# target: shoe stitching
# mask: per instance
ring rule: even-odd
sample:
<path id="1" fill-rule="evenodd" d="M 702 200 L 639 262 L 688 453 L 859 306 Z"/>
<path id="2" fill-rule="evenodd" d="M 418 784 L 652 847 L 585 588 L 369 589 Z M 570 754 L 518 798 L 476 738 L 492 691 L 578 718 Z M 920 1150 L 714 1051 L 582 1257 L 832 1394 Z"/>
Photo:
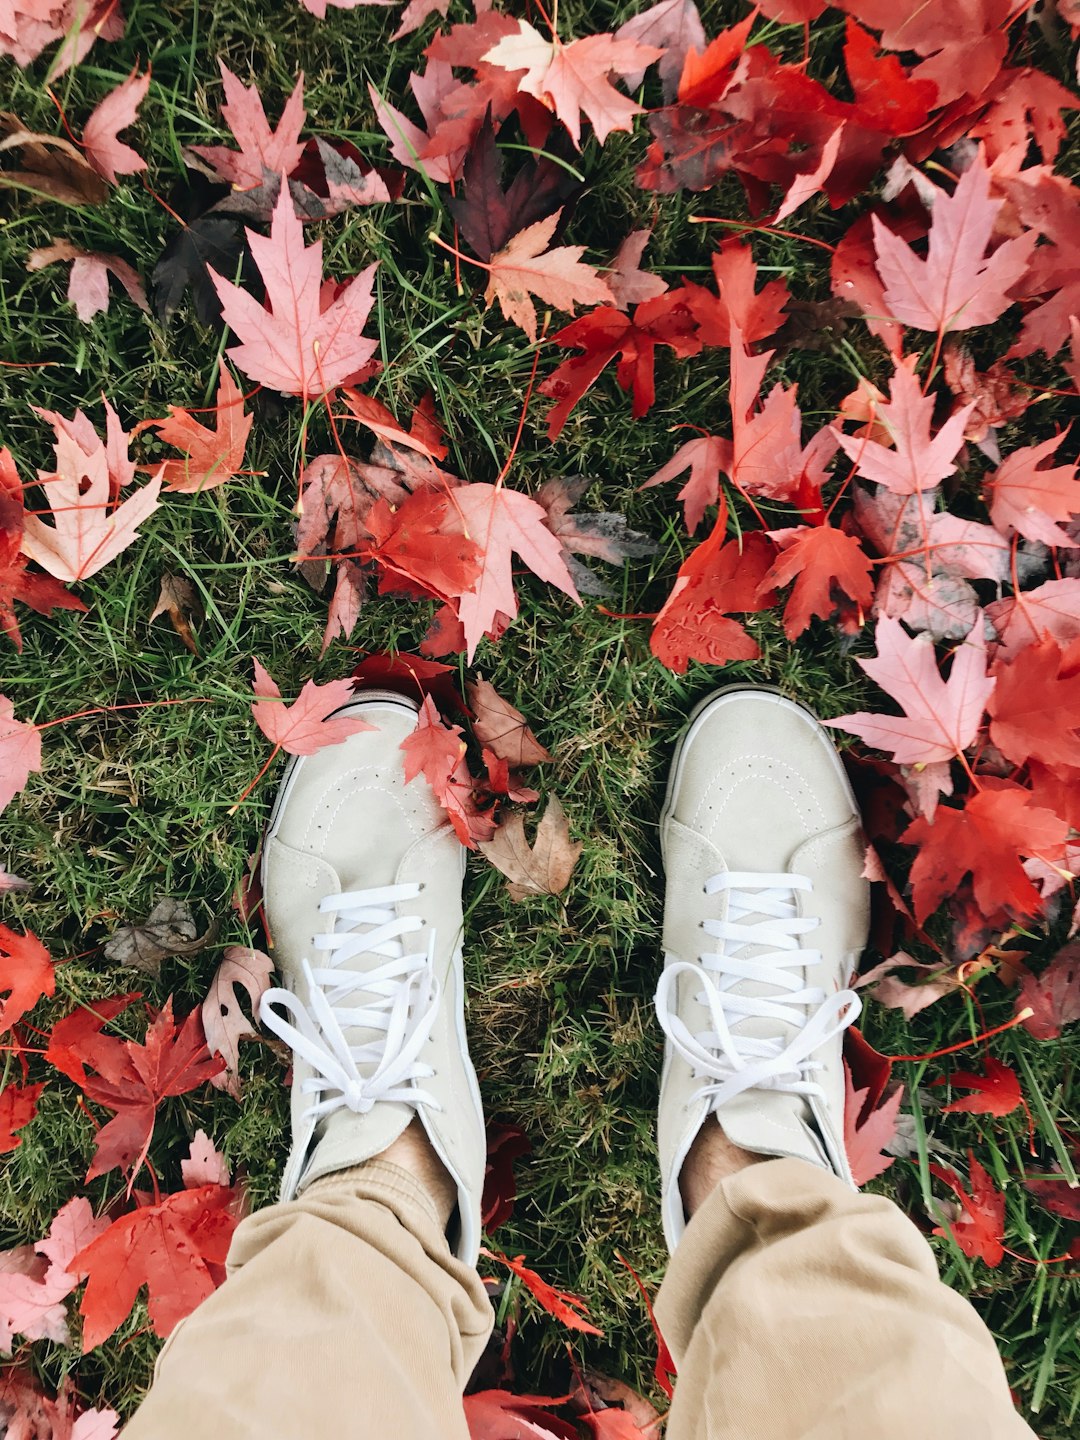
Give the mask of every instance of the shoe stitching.
<path id="1" fill-rule="evenodd" d="M 396 793 L 384 784 L 357 784 L 358 778 L 376 771 L 376 767 L 364 766 L 345 772 L 325 787 L 314 806 L 304 834 L 294 848 L 302 849 L 309 843 L 321 817 L 327 830 L 333 825 L 343 808 L 362 794 L 370 792 L 391 800 L 398 809 L 401 817 L 414 837 L 420 838 L 424 833 L 424 827 L 410 813 L 404 796 Z M 333 791 L 346 785 L 350 785 L 335 807 L 323 818 L 322 809 Z"/>
<path id="2" fill-rule="evenodd" d="M 811 805 L 822 825 L 828 826 L 828 818 L 821 804 L 812 790 L 804 789 L 802 796 L 794 792 L 781 776 L 771 772 L 780 770 L 786 773 L 789 781 L 794 781 L 802 788 L 806 782 L 797 770 L 772 756 L 752 752 L 739 757 L 744 762 L 765 761 L 769 773 L 762 777 L 761 773 L 744 776 L 734 776 L 728 771 L 722 771 L 715 775 L 706 788 L 691 820 L 692 825 L 700 824 L 702 815 L 717 790 L 726 785 L 728 793 L 718 805 L 715 816 L 719 818 L 740 788 L 749 784 L 771 783 L 781 789 L 795 807 L 809 820 Z"/>

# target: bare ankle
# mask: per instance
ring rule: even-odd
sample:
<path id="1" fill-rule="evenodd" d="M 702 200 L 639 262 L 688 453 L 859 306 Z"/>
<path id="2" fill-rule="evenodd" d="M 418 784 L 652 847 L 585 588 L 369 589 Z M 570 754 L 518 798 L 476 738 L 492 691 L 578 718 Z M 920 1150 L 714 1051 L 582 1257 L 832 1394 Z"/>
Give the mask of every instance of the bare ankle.
<path id="1" fill-rule="evenodd" d="M 688 1153 L 680 1174 L 680 1192 L 687 1217 L 694 1214 L 718 1185 L 725 1179 L 750 1165 L 770 1157 L 746 1151 L 730 1141 L 715 1118 L 709 1117 L 699 1132 Z"/>

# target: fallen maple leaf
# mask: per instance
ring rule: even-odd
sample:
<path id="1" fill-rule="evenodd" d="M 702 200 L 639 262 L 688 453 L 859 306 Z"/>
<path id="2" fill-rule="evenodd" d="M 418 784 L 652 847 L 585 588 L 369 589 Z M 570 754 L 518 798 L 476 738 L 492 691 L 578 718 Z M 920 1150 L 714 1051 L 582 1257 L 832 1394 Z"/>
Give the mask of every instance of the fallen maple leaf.
<path id="1" fill-rule="evenodd" d="M 120 1416 L 112 1409 L 77 1408 L 77 1398 L 71 1376 L 65 1377 L 55 1398 L 50 1397 L 39 1386 L 33 1375 L 17 1365 L 7 1367 L 0 1376 L 0 1420 L 7 1424 L 7 1440 L 116 1440 Z"/>
<path id="2" fill-rule="evenodd" d="M 13 704 L 7 697 L 0 695 L 0 811 L 24 788 L 31 772 L 41 770 L 41 748 L 40 731 L 33 725 L 15 719 Z"/>
<path id="3" fill-rule="evenodd" d="M 895 1139 L 897 1128 L 897 1118 L 904 1091 L 904 1086 L 898 1086 L 894 1093 L 874 1108 L 868 1117 L 859 1122 L 869 1089 L 855 1090 L 850 1069 L 845 1061 L 844 1068 L 845 1088 L 844 1133 L 845 1150 L 855 1183 L 859 1187 L 886 1172 L 894 1162 L 894 1157 L 882 1153 L 885 1147 Z"/>
<path id="4" fill-rule="evenodd" d="M 996 680 L 986 674 L 986 644 L 982 632 L 976 627 L 963 645 L 957 647 L 948 681 L 943 680 L 938 670 L 932 640 L 926 634 L 910 637 L 899 622 L 883 616 L 878 620 L 875 635 L 878 657 L 857 660 L 865 672 L 903 708 L 904 716 L 860 712 L 824 722 L 828 725 L 850 731 L 878 748 L 889 750 L 897 764 L 921 764 L 951 760 L 973 741 Z"/>
<path id="5" fill-rule="evenodd" d="M 322 283 L 322 241 L 305 246 L 302 225 L 287 187 L 283 185 L 272 216 L 270 237 L 247 230 L 249 248 L 266 286 L 266 305 L 211 269 L 210 275 L 220 300 L 224 319 L 241 342 L 227 351 L 238 367 L 253 380 L 283 393 L 309 399 L 323 396 L 364 370 L 377 350 L 377 342 L 361 335 L 372 305 L 372 283 L 377 265 L 372 264 L 338 291 Z"/>
<path id="6" fill-rule="evenodd" d="M 88 1181 L 117 1166 L 133 1177 L 146 1159 L 152 1137 L 157 1107 L 164 1098 L 184 1094 L 204 1083 L 225 1068 L 222 1059 L 209 1055 L 199 1012 L 193 1009 L 179 1024 L 173 1020 L 171 996 L 148 1027 L 143 1044 L 91 1032 L 73 1048 L 87 1068 L 80 1083 L 88 1099 L 116 1113 L 98 1132 L 95 1155 L 86 1177 Z"/>
<path id="7" fill-rule="evenodd" d="M 1065 532 L 1056 521 L 1067 521 L 1080 511 L 1080 481 L 1076 477 L 1076 464 L 1041 469 L 1041 462 L 1055 452 L 1065 437 L 1061 433 L 1041 443 L 1027 446 L 1008 455 L 997 471 L 983 483 L 990 492 L 991 520 L 1006 537 L 1015 533 L 1050 546 L 1076 548 L 1078 542 Z"/>
<path id="8" fill-rule="evenodd" d="M 241 190 L 261 186 L 267 173 L 275 177 L 292 174 L 299 164 L 304 148 L 299 138 L 306 118 L 303 93 L 304 77 L 300 75 L 275 128 L 271 130 L 256 83 L 247 88 L 219 57 L 219 64 L 225 97 L 221 112 L 239 147 L 239 151 L 220 146 L 199 145 L 190 147 L 194 153 L 209 164 L 221 179 Z"/>
<path id="9" fill-rule="evenodd" d="M 75 1255 L 108 1228 L 109 1221 L 95 1219 L 90 1203 L 84 1197 L 75 1197 L 60 1209 L 54 1217 L 47 1236 L 34 1246 L 26 1246 L 0 1256 L 0 1350 L 11 1351 L 13 1335 L 21 1335 L 28 1340 L 45 1339 L 64 1344 L 69 1342 L 66 1309 L 62 1302 L 78 1284 L 78 1278 L 69 1269 Z"/>
<path id="10" fill-rule="evenodd" d="M 729 612 L 756 612 L 775 604 L 775 592 L 762 589 L 762 583 L 774 557 L 774 547 L 765 535 L 755 531 L 725 543 L 726 516 L 723 510 L 710 536 L 692 551 L 680 567 L 672 592 L 657 616 L 649 643 L 654 656 L 678 674 L 684 673 L 691 659 L 719 666 L 731 660 L 754 660 L 761 654 L 757 642 Z"/>
<path id="11" fill-rule="evenodd" d="M 40 482 L 47 495 L 54 524 L 50 526 L 37 514 L 24 517 L 23 551 L 56 578 L 68 582 L 83 581 L 98 572 L 137 538 L 137 527 L 157 509 L 161 480 L 156 477 L 119 504 L 112 500 L 112 470 L 107 449 L 95 435 L 96 446 L 88 452 L 73 437 L 72 433 L 58 425 L 56 446 L 57 468 L 53 474 L 39 473 Z"/>
<path id="12" fill-rule="evenodd" d="M 22 638 L 14 607 L 16 601 L 26 605 L 37 613 L 46 615 L 56 608 L 85 611 L 86 606 L 51 576 L 29 572 L 26 558 L 21 551 L 24 524 L 23 489 L 11 455 L 7 448 L 0 448 L 0 627 L 21 653 Z M 3 757 L 3 712 L 0 708 L 0 765 Z M 4 783 L 0 776 L 0 795 L 3 795 Z"/>
<path id="13" fill-rule="evenodd" d="M 192 655 L 198 655 L 198 648 L 191 627 L 192 618 L 198 621 L 204 618 L 201 604 L 193 582 L 185 577 L 172 574 L 166 571 L 162 575 L 159 593 L 155 606 L 149 617 L 150 623 L 163 614 L 168 615 L 174 629 Z"/>
<path id="14" fill-rule="evenodd" d="M 517 1395 L 503 1389 L 488 1389 L 463 1396 L 463 1406 L 471 1440 L 579 1440 L 579 1433 L 576 1427 L 554 1415 L 548 1407 L 562 1404 L 561 1398 L 532 1395 Z"/>
<path id="15" fill-rule="evenodd" d="M 915 919 L 921 925 L 943 899 L 954 893 L 965 876 L 970 874 L 976 903 L 985 918 L 998 917 L 1003 911 L 1017 918 L 1029 917 L 1039 910 L 1043 899 L 1024 871 L 1020 858 L 1054 854 L 1063 846 L 1070 829 L 1066 821 L 1048 809 L 1032 803 L 1032 792 L 1012 782 L 984 777 L 979 791 L 968 796 L 963 809 L 939 805 L 931 822 L 921 816 L 915 819 L 900 837 L 901 842 L 919 847 L 911 872 Z"/>
<path id="16" fill-rule="evenodd" d="M 155 1333 L 162 1339 L 207 1296 L 211 1294 L 224 1277 L 224 1264 L 237 1219 L 235 1191 L 220 1185 L 206 1185 L 164 1196 L 158 1203 L 140 1203 L 137 1209 L 113 1222 L 105 1232 L 78 1253 L 71 1263 L 72 1272 L 89 1279 L 79 1308 L 83 1319 L 83 1353 L 88 1353 L 109 1338 L 128 1315 L 141 1288 L 147 1285 L 149 1318 Z"/>
<path id="17" fill-rule="evenodd" d="M 939 1236 L 950 1235 L 966 1256 L 982 1259 L 989 1267 L 999 1266 L 1004 1256 L 1002 1240 L 1004 1230 L 1005 1196 L 997 1190 L 986 1172 L 969 1150 L 969 1171 L 972 1194 L 966 1193 L 958 1176 L 953 1172 L 933 1163 L 929 1165 L 930 1173 L 947 1185 L 959 1199 L 963 1212 L 961 1219 L 946 1222 L 947 1228 L 936 1227 L 932 1233 Z"/>
<path id="18" fill-rule="evenodd" d="M 536 738 L 521 712 L 500 696 L 489 682 L 480 677 L 466 686 L 466 693 L 474 715 L 472 728 L 477 740 L 497 757 L 515 769 L 552 760 L 552 755 Z"/>
<path id="19" fill-rule="evenodd" d="M 615 305 L 624 310 L 631 306 L 660 296 L 669 289 L 668 283 L 660 276 L 640 269 L 641 258 L 652 233 L 651 229 L 639 229 L 630 233 L 620 244 L 605 275 Z M 689 3 L 689 0 L 675 0 L 680 4 Z"/>
<path id="20" fill-rule="evenodd" d="M 1080 946 L 1073 942 L 1061 949 L 1044 969 L 1037 974 L 1025 969 L 1015 1005 L 1015 1015 L 1032 1036 L 1042 1041 L 1059 1038 L 1063 1027 L 1080 1019 Z"/>
<path id="21" fill-rule="evenodd" d="M 695 533 L 709 506 L 717 503 L 720 493 L 720 474 L 729 472 L 731 465 L 731 441 L 723 437 L 705 435 L 686 442 L 678 449 L 668 462 L 655 472 L 640 488 L 645 489 L 673 480 L 689 469 L 689 478 L 677 497 L 683 503 L 686 528 L 689 534 Z"/>
<path id="22" fill-rule="evenodd" d="M 502 177 L 505 152 L 496 144 L 496 128 L 488 113 L 469 148 L 463 170 L 463 186 L 446 201 L 462 237 L 481 261 L 487 262 L 516 235 L 558 210 L 560 217 L 556 233 L 565 225 L 582 186 L 568 169 L 546 154 L 530 159 L 517 170 L 508 186 L 504 187 Z"/>
<path id="23" fill-rule="evenodd" d="M 493 254 L 488 268 L 489 282 L 484 298 L 489 306 L 496 297 L 505 317 L 522 328 L 531 342 L 537 341 L 536 314 L 531 295 L 558 309 L 573 314 L 577 304 L 598 305 L 612 302 L 614 297 L 610 287 L 594 268 L 579 261 L 586 246 L 561 246 L 551 250 L 546 249 L 562 216 L 560 210 L 514 235 L 503 249 Z"/>
<path id="24" fill-rule="evenodd" d="M 230 1180 L 228 1166 L 222 1154 L 216 1150 L 213 1143 L 204 1131 L 198 1130 L 192 1139 L 188 1157 L 181 1161 L 181 1171 L 185 1189 L 190 1190 L 209 1185 L 229 1186 Z"/>
<path id="25" fill-rule="evenodd" d="M 161 962 L 168 958 L 199 953 L 212 939 L 217 926 L 213 921 L 205 933 L 201 934 L 185 902 L 167 897 L 157 901 L 145 920 L 120 925 L 105 944 L 104 951 L 107 958 L 135 969 L 156 979 L 160 977 Z"/>
<path id="26" fill-rule="evenodd" d="M 7 1085 L 0 1093 L 0 1154 L 11 1153 L 21 1144 L 23 1138 L 14 1133 L 30 1123 L 36 1114 L 38 1101 L 46 1085 L 40 1083 L 26 1086 Z"/>
<path id="27" fill-rule="evenodd" d="M 1065 657 L 1054 638 L 1047 636 L 1017 652 L 1008 663 L 994 663 L 995 689 L 988 702 L 991 740 L 1009 760 L 1021 765 L 1033 757 L 1050 766 L 1080 766 L 1080 677 L 1071 646 Z"/>
<path id="28" fill-rule="evenodd" d="M 0 923 L 0 995 L 6 994 L 7 998 L 0 1002 L 0 1035 L 7 1033 L 44 997 L 51 997 L 55 992 L 54 963 L 44 945 L 29 931 L 21 934 Z"/>
<path id="29" fill-rule="evenodd" d="M 112 274 L 134 303 L 145 312 L 149 313 L 145 290 L 138 274 L 129 263 L 116 255 L 84 250 L 61 238 L 48 246 L 31 251 L 26 262 L 27 271 L 34 272 L 56 263 L 71 262 L 67 296 L 81 322 L 87 323 L 97 314 L 107 311 L 109 303 L 108 277 Z"/>
<path id="30" fill-rule="evenodd" d="M 516 1275 L 547 1312 L 569 1328 L 577 1331 L 602 1337 L 603 1333 L 584 1318 L 589 1313 L 585 1302 L 579 1297 L 560 1291 L 542 1279 L 537 1272 L 524 1265 L 524 1257 L 520 1255 L 512 1259 L 500 1253 L 481 1247 L 480 1254 L 505 1266 Z"/>
<path id="31" fill-rule="evenodd" d="M 219 382 L 214 404 L 216 427 L 212 429 L 200 422 L 193 413 L 184 408 L 170 405 L 168 418 L 144 422 L 155 430 L 159 440 L 187 453 L 186 459 L 167 460 L 159 472 L 166 489 L 183 493 L 195 493 L 222 485 L 242 470 L 245 450 L 254 419 L 254 415 L 245 413 L 243 395 L 223 359 L 219 363 Z"/>
<path id="32" fill-rule="evenodd" d="M 924 395 L 915 374 L 918 356 L 898 358 L 890 384 L 889 402 L 874 406 L 874 422 L 883 426 L 893 442 L 892 449 L 871 438 L 838 434 L 840 445 L 856 466 L 856 473 L 900 495 L 931 489 L 956 470 L 954 459 L 963 442 L 965 425 L 973 406 L 964 406 L 950 417 L 935 436 L 931 437 L 931 423 L 935 402 L 933 395 Z"/>
<path id="33" fill-rule="evenodd" d="M 1073 1221 L 1080 1221 L 1080 1188 L 1063 1177 L 1034 1178 L 1024 1180 L 1025 1189 L 1035 1196 L 1045 1208 L 1052 1213 Z"/>
<path id="34" fill-rule="evenodd" d="M 258 1013 L 259 1000 L 268 987 L 274 964 L 262 951 L 242 946 L 229 946 L 225 950 L 202 1005 L 203 1026 L 210 1054 L 224 1058 L 225 1069 L 211 1078 L 211 1085 L 227 1091 L 236 1099 L 240 1099 L 240 1081 L 238 1071 L 240 1039 L 257 1033 L 240 1006 L 236 991 L 237 984 L 247 991 L 254 1015 Z"/>
<path id="35" fill-rule="evenodd" d="M 352 680 L 340 679 L 321 685 L 311 680 L 305 683 L 296 701 L 290 704 L 283 703 L 279 688 L 258 660 L 253 659 L 255 678 L 253 684 L 256 701 L 251 707 L 252 716 L 263 733 L 276 745 L 293 755 L 311 755 L 328 745 L 341 743 L 351 735 L 376 728 L 355 715 L 334 715 L 355 695 Z"/>
<path id="36" fill-rule="evenodd" d="M 535 575 L 555 585 L 577 603 L 581 602 L 564 560 L 560 544 L 545 524 L 546 512 L 536 501 L 523 493 L 497 485 L 476 483 L 459 487 L 453 493 L 454 509 L 460 517 L 465 532 L 479 548 L 480 575 L 459 600 L 458 608 L 467 643 L 469 660 L 483 635 L 491 629 L 499 612 L 513 620 L 518 610 L 512 572 L 512 554 L 516 554 Z"/>
<path id="37" fill-rule="evenodd" d="M 560 894 L 566 887 L 583 847 L 582 842 L 571 842 L 566 817 L 558 797 L 552 795 L 538 825 L 534 844 L 530 847 L 524 833 L 524 818 L 518 811 L 499 825 L 492 840 L 480 844 L 481 853 L 509 880 L 508 890 L 512 900 L 519 901 L 529 896 Z"/>
<path id="38" fill-rule="evenodd" d="M 620 357 L 615 377 L 621 389 L 633 391 L 632 415 L 638 419 L 650 409 L 655 398 L 655 355 L 658 345 L 668 346 L 681 358 L 697 354 L 703 347 L 686 301 L 686 291 L 682 287 L 636 306 L 633 319 L 613 307 L 600 306 L 564 327 L 552 337 L 552 343 L 582 349 L 584 354 L 564 360 L 540 386 L 540 393 L 556 400 L 548 419 L 548 439 L 557 439 L 572 409 L 613 359 Z"/>
<path id="39" fill-rule="evenodd" d="M 490 812 L 479 808 L 473 795 L 474 786 L 465 758 L 466 748 L 461 727 L 442 720 L 431 694 L 426 694 L 421 705 L 416 729 L 401 742 L 406 785 L 422 773 L 438 802 L 445 810 L 461 843 L 475 849 L 478 840 L 488 840 L 495 831 Z"/>
<path id="40" fill-rule="evenodd" d="M 629 39 L 618 39 L 609 33 L 591 35 L 567 43 L 554 36 L 546 41 L 527 20 L 519 20 L 517 34 L 505 36 L 481 57 L 486 62 L 512 72 L 525 71 L 516 88 L 536 98 L 563 122 L 576 146 L 580 149 L 582 112 L 589 119 L 601 146 L 613 130 L 631 131 L 633 119 L 643 108 L 613 88 L 607 78 L 612 72 L 622 75 L 643 69 L 662 56 L 664 50 Z"/>
<path id="41" fill-rule="evenodd" d="M 529 1139 L 517 1126 L 490 1121 L 487 1128 L 487 1154 L 481 1210 L 481 1221 L 484 1231 L 490 1235 L 511 1217 L 516 1196 L 516 1182 L 513 1167 L 513 1161 L 531 1153 L 532 1148 Z"/>
<path id="42" fill-rule="evenodd" d="M 941 1107 L 941 1114 L 959 1113 L 991 1114 L 998 1117 L 1004 1116 L 1025 1105 L 1018 1077 L 1014 1071 L 988 1054 L 983 1061 L 983 1074 L 965 1071 L 955 1071 L 948 1079 L 949 1086 L 969 1089 L 977 1093 L 951 1101 Z M 936 1086 L 947 1083 L 943 1076 L 930 1082 Z"/>
<path id="43" fill-rule="evenodd" d="M 884 284 L 887 311 L 903 324 L 940 333 L 989 325 L 1014 302 L 1007 292 L 1023 277 L 1038 238 L 1034 230 L 1005 241 L 988 257 L 986 253 L 1003 200 L 990 199 L 990 174 L 981 147 L 970 167 L 963 173 L 951 197 L 942 192 L 934 203 L 926 259 L 919 257 L 874 215 L 872 223 L 878 270 Z"/>
<path id="44" fill-rule="evenodd" d="M 795 579 L 784 613 L 784 629 L 788 640 L 794 640 L 809 626 L 812 617 L 828 618 L 837 608 L 836 591 L 845 596 L 862 611 L 869 607 L 875 591 L 870 577 L 871 561 L 862 548 L 857 537 L 827 524 L 770 531 L 769 536 L 780 548 L 780 553 L 761 583 L 765 589 L 778 589 Z"/>
<path id="45" fill-rule="evenodd" d="M 147 169 L 145 161 L 132 147 L 118 140 L 118 132 L 134 123 L 140 106 L 148 91 L 150 82 L 149 72 L 139 77 L 134 69 L 130 76 L 113 89 L 96 107 L 86 122 L 81 143 L 89 162 L 98 173 L 111 184 L 117 184 L 119 175 L 136 173 Z"/>
<path id="46" fill-rule="evenodd" d="M 688 52 L 692 50 L 700 52 L 706 48 L 706 35 L 694 0 L 659 0 L 654 4 L 624 22 L 615 33 L 616 40 L 628 39 L 655 46 L 663 51 L 658 67 L 658 72 L 663 83 L 665 103 L 670 103 L 676 93 Z M 645 67 L 638 71 L 625 72 L 624 77 L 630 90 L 637 90 L 644 76 Z"/>

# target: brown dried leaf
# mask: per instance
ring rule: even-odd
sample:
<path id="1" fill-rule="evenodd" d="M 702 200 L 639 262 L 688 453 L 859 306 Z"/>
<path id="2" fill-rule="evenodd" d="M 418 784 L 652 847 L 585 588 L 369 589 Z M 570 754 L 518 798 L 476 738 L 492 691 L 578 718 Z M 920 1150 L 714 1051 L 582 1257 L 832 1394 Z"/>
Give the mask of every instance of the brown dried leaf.
<path id="1" fill-rule="evenodd" d="M 195 587 L 191 581 L 166 571 L 162 575 L 160 590 L 156 605 L 149 618 L 150 623 L 163 614 L 168 615 L 176 632 L 193 655 L 198 655 L 198 648 L 191 630 L 190 620 L 195 619 L 196 623 L 205 617 Z"/>
<path id="2" fill-rule="evenodd" d="M 8 112 L 0 112 L 0 154 L 21 148 L 23 170 L 0 170 L 0 185 L 27 190 L 44 198 L 75 206 L 103 204 L 108 197 L 109 185 L 90 165 L 78 148 L 63 138 L 29 131 L 15 115 Z"/>
<path id="3" fill-rule="evenodd" d="M 474 714 L 473 731 L 480 744 L 514 769 L 553 760 L 551 754 L 536 738 L 521 712 L 499 696 L 492 685 L 481 677 L 467 686 L 467 695 Z"/>
<path id="4" fill-rule="evenodd" d="M 226 1069 L 210 1079 L 213 1086 L 226 1090 L 235 1098 L 240 1098 L 240 1084 L 238 1072 L 239 1041 L 246 1036 L 254 1036 L 256 1032 L 241 1008 L 235 988 L 239 984 L 247 993 L 256 1014 L 261 996 L 267 990 L 274 962 L 261 951 L 241 946 L 230 946 L 225 950 L 202 1007 L 203 1024 L 210 1054 L 224 1056 Z"/>
<path id="5" fill-rule="evenodd" d="M 175 956 L 195 954 L 211 942 L 216 931 L 216 922 L 201 936 L 185 902 L 165 897 L 157 903 L 145 921 L 138 924 L 121 926 L 105 945 L 104 952 L 107 958 L 132 967 L 154 978 L 158 978 L 162 960 Z"/>
<path id="6" fill-rule="evenodd" d="M 480 843 L 479 848 L 486 857 L 510 882 L 508 889 L 512 900 L 519 901 L 527 896 L 560 894 L 566 887 L 582 848 L 582 842 L 571 842 L 566 817 L 560 801 L 552 795 L 537 828 L 535 843 L 530 847 L 525 836 L 523 816 L 519 811 L 499 826 L 492 841 Z"/>

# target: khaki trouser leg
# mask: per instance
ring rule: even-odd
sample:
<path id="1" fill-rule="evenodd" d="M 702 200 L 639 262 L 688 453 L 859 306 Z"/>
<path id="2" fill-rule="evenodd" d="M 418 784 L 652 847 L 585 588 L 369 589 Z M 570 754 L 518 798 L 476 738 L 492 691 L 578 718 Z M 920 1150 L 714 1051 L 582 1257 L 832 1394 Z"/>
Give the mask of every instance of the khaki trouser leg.
<path id="1" fill-rule="evenodd" d="M 239 1226 L 230 1251 L 228 1281 L 175 1330 L 160 1357 L 152 1389 L 124 1432 L 124 1440 L 343 1440 L 351 1436 L 408 1440 L 468 1440 L 460 1395 L 492 1327 L 492 1309 L 476 1272 L 452 1257 L 428 1197 L 412 1176 L 392 1164 L 376 1161 L 313 1183 L 299 1200 L 258 1211 Z"/>
<path id="2" fill-rule="evenodd" d="M 1033 1434 L 1015 1412 L 995 1342 L 970 1304 L 939 1281 L 931 1250 L 914 1225 L 888 1199 L 852 1191 L 835 1177 L 798 1159 L 757 1162 L 722 1183 L 693 1219 L 674 1256 L 657 1302 L 658 1319 L 680 1371 L 666 1440 L 954 1440 L 961 1435 L 986 1440 L 1020 1440 Z"/>

